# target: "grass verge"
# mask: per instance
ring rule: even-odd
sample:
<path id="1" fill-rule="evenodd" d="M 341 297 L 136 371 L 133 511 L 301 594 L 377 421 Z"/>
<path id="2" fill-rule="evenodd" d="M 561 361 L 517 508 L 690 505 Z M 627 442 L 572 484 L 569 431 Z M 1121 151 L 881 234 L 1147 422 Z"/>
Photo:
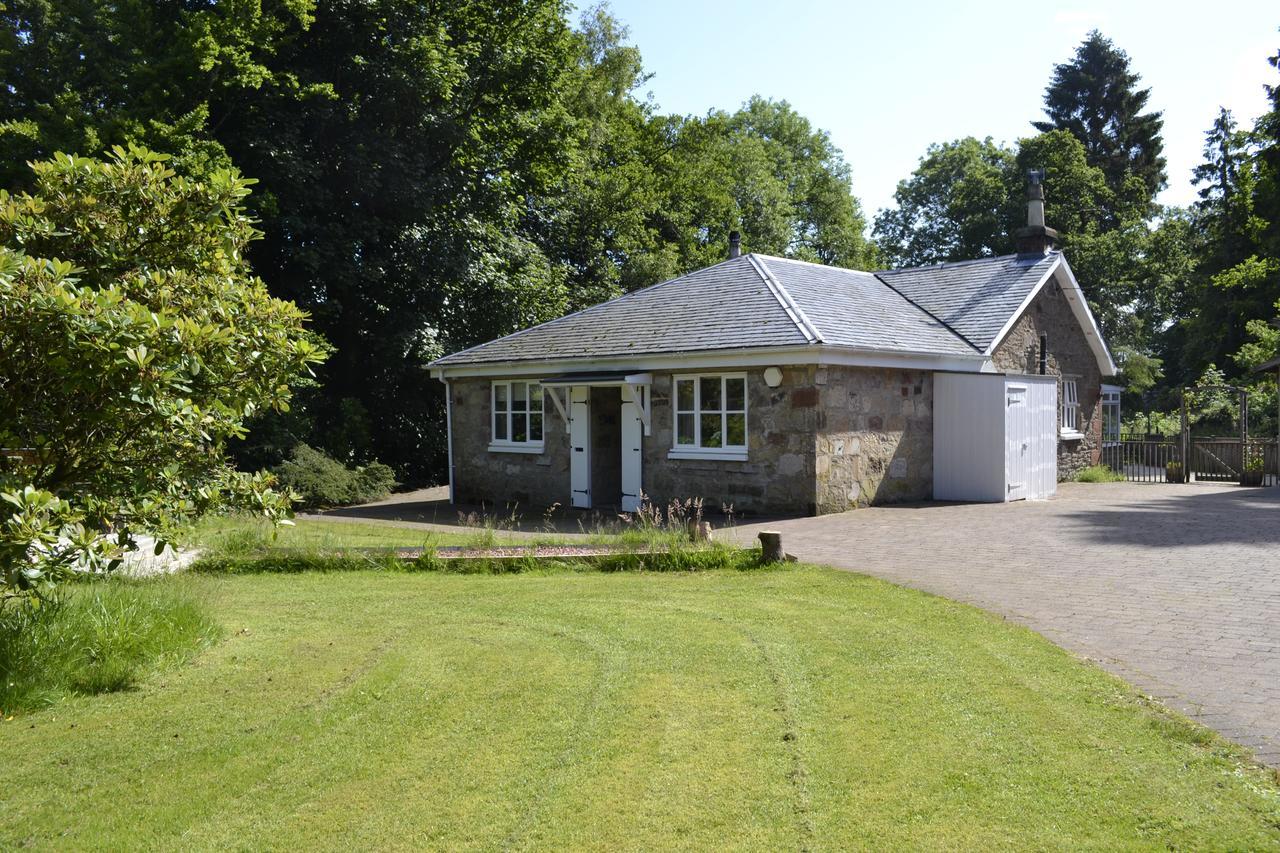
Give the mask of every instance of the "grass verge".
<path id="1" fill-rule="evenodd" d="M 184 667 L 142 681 L 135 691 L 73 700 L 0 726 L 0 846 L 219 849 L 227 848 L 838 849 L 1268 849 L 1280 846 L 1280 795 L 1273 779 L 1216 736 L 1144 700 L 1128 686 L 1030 633 L 970 607 L 850 574 L 807 566 L 758 572 L 572 573 L 499 577 L 357 571 L 194 577 L 156 581 L 193 583 L 228 629 L 227 638 Z"/>
<path id="2" fill-rule="evenodd" d="M 372 549 L 362 552 L 348 550 L 335 552 L 279 549 L 245 554 L 215 553 L 199 559 L 190 569 L 197 574 L 295 574 L 307 572 L 351 572 L 355 571 L 456 573 L 461 574 L 550 574 L 587 571 L 610 572 L 628 571 L 683 572 L 729 569 L 742 570 L 760 567 L 760 550 L 735 548 L 717 541 L 699 545 L 663 540 L 649 540 L 650 551 L 634 545 L 620 552 L 579 557 L 538 557 L 531 555 L 509 557 L 445 558 L 430 550 L 415 559 L 403 559 L 390 552 L 382 553 Z"/>
<path id="3" fill-rule="evenodd" d="M 305 549 L 319 551 L 337 551 L 356 548 L 379 547 L 440 547 L 448 545 L 467 545 L 494 537 L 490 532 L 482 530 L 462 530 L 456 533 L 444 532 L 386 524 L 306 519 L 297 519 L 294 524 L 275 528 L 264 519 L 245 516 L 211 516 L 182 531 L 175 537 L 180 543 L 212 552 L 233 555 L 246 555 L 280 549 Z"/>
<path id="4" fill-rule="evenodd" d="M 1106 465 L 1094 465 L 1082 469 L 1074 478 L 1076 482 L 1089 483 L 1107 483 L 1124 481 L 1125 478 L 1123 474 L 1115 471 Z"/>
<path id="5" fill-rule="evenodd" d="M 6 714 L 49 706 L 69 696 L 126 690 L 150 673 L 185 660 L 214 641 L 220 632 L 204 605 L 179 581 L 160 584 L 115 579 L 70 585 L 59 600 L 38 609 L 14 608 L 0 615 L 0 711 Z"/>
<path id="6" fill-rule="evenodd" d="M 532 535 L 519 535 L 491 524 L 478 523 L 475 527 L 460 527 L 454 531 L 441 531 L 384 523 L 311 519 L 297 519 L 293 525 L 276 528 L 263 519 L 246 516 L 210 516 L 175 534 L 173 538 L 180 544 L 222 554 L 241 556 L 285 549 L 336 552 L 361 548 L 388 547 L 410 547 L 433 548 L 456 546 L 484 548 L 512 544 L 559 544 L 567 542 L 641 547 L 663 542 L 688 539 L 679 531 L 651 528 L 585 529 L 575 534 L 548 532 Z"/>

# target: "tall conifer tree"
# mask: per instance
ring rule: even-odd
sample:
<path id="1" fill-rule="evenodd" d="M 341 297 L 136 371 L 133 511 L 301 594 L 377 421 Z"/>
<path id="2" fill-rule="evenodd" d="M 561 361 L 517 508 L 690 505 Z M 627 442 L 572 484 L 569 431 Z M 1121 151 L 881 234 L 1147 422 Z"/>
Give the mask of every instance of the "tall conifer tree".
<path id="1" fill-rule="evenodd" d="M 1140 179 L 1150 203 L 1166 183 L 1166 163 L 1161 136 L 1163 121 L 1160 112 L 1145 112 L 1151 90 L 1137 88 L 1141 77 L 1132 71 L 1129 56 L 1096 30 L 1089 33 L 1070 61 L 1057 65 L 1045 95 L 1045 110 L 1048 120 L 1032 123 L 1041 133 L 1057 129 L 1069 131 L 1084 144 L 1088 163 L 1102 170 L 1112 191 L 1119 197 L 1129 194 L 1124 185 L 1130 174 Z"/>

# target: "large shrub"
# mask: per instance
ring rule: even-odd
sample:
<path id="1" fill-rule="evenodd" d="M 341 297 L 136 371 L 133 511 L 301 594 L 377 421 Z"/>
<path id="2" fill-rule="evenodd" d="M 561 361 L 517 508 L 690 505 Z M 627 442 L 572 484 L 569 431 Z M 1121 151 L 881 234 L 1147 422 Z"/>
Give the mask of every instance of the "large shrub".
<path id="1" fill-rule="evenodd" d="M 306 315 L 291 303 L 272 298 L 243 258 L 247 244 L 259 235 L 241 207 L 252 182 L 229 170 L 196 182 L 173 173 L 158 154 L 117 148 L 106 161 L 58 154 L 50 161 L 34 163 L 35 190 L 15 196 L 0 190 L 0 449 L 0 495 L 7 505 L 0 533 L 0 603 L 44 594 L 84 560 L 109 569 L 138 532 L 155 532 L 207 510 L 234 505 L 280 520 L 290 511 L 287 496 L 272 490 L 271 476 L 234 473 L 224 460 L 223 448 L 255 410 L 287 408 L 293 388 L 323 356 L 323 345 L 303 328 Z"/>
<path id="2" fill-rule="evenodd" d="M 294 449 L 290 458 L 276 468 L 274 472 L 280 483 L 294 493 L 300 506 L 307 508 L 348 505 L 368 502 L 386 497 L 397 484 L 393 469 L 376 461 L 368 465 L 350 468 L 320 451 L 305 444 L 299 444 Z"/>

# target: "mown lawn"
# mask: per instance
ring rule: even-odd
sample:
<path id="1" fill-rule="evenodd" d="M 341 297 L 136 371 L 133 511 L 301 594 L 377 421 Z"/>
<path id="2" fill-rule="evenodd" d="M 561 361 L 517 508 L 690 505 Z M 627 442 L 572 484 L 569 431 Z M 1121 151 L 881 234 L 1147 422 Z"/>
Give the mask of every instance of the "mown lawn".
<path id="1" fill-rule="evenodd" d="M 376 573 L 182 577 L 150 582 L 185 585 L 209 601 L 225 637 L 188 663 L 146 679 L 134 691 L 77 699 L 0 724 L 0 847 L 208 848 L 755 848 L 1263 848 L 1280 846 L 1280 797 L 1273 779 L 1206 732 L 1140 701 L 1128 687 L 1034 635 L 965 606 L 846 573 L 805 568 L 749 572 L 488 576 Z"/>
<path id="2" fill-rule="evenodd" d="M 383 523 L 296 518 L 293 525 L 283 525 L 273 529 L 269 522 L 249 517 L 212 517 L 181 533 L 178 538 L 181 543 L 223 552 L 237 552 L 275 548 L 288 548 L 329 551 L 356 548 L 383 547 L 426 547 L 483 545 L 506 542 L 531 542 L 529 538 L 516 538 L 504 531 L 496 530 L 460 528 L 456 531 L 440 531 Z"/>

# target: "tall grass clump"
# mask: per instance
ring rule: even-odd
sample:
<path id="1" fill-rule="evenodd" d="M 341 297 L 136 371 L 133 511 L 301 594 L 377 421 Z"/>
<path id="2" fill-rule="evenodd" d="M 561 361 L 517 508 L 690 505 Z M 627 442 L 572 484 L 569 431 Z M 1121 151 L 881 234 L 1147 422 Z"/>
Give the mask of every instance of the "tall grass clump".
<path id="1" fill-rule="evenodd" d="M 1119 482 L 1124 480 L 1124 475 L 1115 471 L 1106 465 L 1094 465 L 1082 469 L 1075 477 L 1076 482 L 1091 483 L 1102 483 Z"/>
<path id="2" fill-rule="evenodd" d="M 73 585 L 41 607 L 16 607 L 0 613 L 0 711 L 6 714 L 45 707 L 69 696 L 97 694 L 132 688 L 147 673 L 182 662 L 217 639 L 221 631 L 198 599 L 176 579 L 141 581 L 115 579 Z"/>

